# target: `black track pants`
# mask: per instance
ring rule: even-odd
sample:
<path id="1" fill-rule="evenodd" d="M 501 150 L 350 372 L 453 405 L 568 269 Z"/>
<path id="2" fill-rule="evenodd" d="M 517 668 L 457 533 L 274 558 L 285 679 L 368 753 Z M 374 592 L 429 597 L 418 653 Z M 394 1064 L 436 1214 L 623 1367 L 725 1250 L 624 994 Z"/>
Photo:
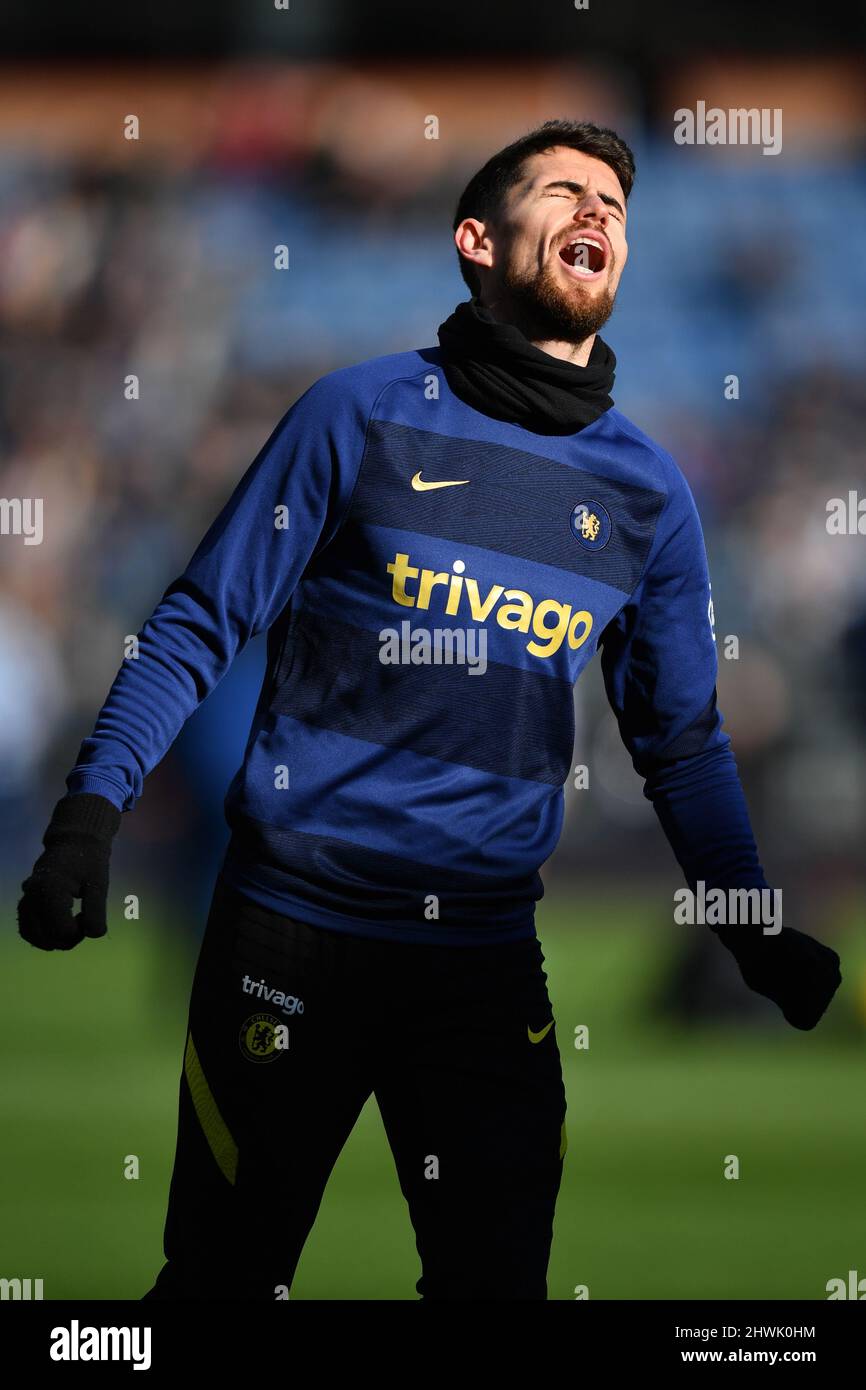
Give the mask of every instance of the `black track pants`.
<path id="1" fill-rule="evenodd" d="M 505 945 L 459 947 L 383 942 L 321 929 L 264 909 L 218 880 L 194 979 L 180 1088 L 178 1138 L 165 1231 L 165 1264 L 146 1299 L 273 1299 L 285 1296 L 335 1162 L 368 1096 L 375 1092 L 413 1226 L 423 1269 L 416 1289 L 426 1299 L 544 1299 L 555 1203 L 563 1170 L 565 1095 L 540 946 L 535 938 Z"/>

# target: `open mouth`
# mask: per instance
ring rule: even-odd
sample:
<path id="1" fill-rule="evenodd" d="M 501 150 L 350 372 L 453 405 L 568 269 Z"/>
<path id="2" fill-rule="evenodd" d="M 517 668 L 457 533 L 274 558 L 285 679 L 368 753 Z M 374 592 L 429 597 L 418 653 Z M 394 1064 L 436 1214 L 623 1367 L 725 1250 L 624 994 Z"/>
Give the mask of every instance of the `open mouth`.
<path id="1" fill-rule="evenodd" d="M 607 267 L 608 251 L 605 244 L 590 234 L 582 234 L 571 239 L 559 252 L 560 259 L 580 278 L 589 279 L 596 277 Z"/>

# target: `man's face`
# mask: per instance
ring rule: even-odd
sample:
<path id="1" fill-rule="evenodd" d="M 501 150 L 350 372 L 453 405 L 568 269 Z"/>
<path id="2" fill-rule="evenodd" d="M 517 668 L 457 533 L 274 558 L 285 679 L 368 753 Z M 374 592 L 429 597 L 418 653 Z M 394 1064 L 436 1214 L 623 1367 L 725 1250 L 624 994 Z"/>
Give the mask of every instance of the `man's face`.
<path id="1" fill-rule="evenodd" d="M 627 254 L 625 197 L 615 172 L 605 162 L 568 148 L 558 147 L 527 159 L 520 182 L 512 188 L 496 220 L 484 224 L 483 246 L 490 254 L 476 261 L 482 272 L 482 301 L 502 311 L 532 337 L 581 342 L 597 332 L 610 316 Z"/>

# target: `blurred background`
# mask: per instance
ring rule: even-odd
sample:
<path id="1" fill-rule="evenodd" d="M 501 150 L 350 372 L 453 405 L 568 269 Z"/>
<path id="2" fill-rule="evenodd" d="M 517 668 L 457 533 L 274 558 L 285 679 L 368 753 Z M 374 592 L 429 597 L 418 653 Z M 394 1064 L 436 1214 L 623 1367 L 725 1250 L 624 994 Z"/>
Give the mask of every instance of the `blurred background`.
<path id="1" fill-rule="evenodd" d="M 0 1033 L 3 1055 L 0 1209 L 0 1277 L 44 1277 L 46 1297 L 141 1297 L 159 1266 L 189 982 L 224 839 L 221 799 L 240 760 L 263 668 L 262 643 L 251 643 L 151 777 L 114 850 L 110 937 L 61 958 L 31 951 L 16 936 L 14 905 L 65 777 L 118 668 L 124 636 L 137 631 L 289 404 L 322 373 L 375 355 L 437 344 L 436 329 L 465 295 L 450 236 L 452 209 L 469 175 L 511 139 L 552 116 L 611 124 L 634 147 L 639 172 L 629 208 L 630 261 L 605 338 L 618 356 L 616 404 L 678 459 L 700 506 L 710 560 L 720 663 L 719 702 L 732 736 L 769 882 L 784 889 L 785 919 L 833 944 L 843 957 L 844 987 L 815 1034 L 794 1034 L 766 1002 L 746 992 L 728 956 L 700 930 L 671 924 L 678 870 L 620 742 L 594 666 L 577 689 L 575 763 L 591 767 L 589 789 L 567 788 L 567 822 L 538 914 L 569 1097 L 569 1140 L 550 1276 L 550 1297 L 567 1300 L 584 1283 L 593 1298 L 823 1298 L 827 1280 L 866 1267 L 864 1052 L 866 1045 L 866 745 L 866 535 L 828 535 L 827 502 L 865 488 L 866 100 L 863 6 L 785 4 L 783 17 L 737 2 L 704 7 L 553 1 L 422 7 L 328 0 L 88 6 L 89 15 L 6 0 L 0 29 L 0 494 L 44 499 L 44 542 L 0 535 Z M 419 1263 L 377 1110 L 370 1104 L 338 1164 L 292 1291 L 292 1299 L 412 1299 Z M 784 148 L 676 145 L 673 112 L 696 105 L 782 109 Z M 123 1179 L 125 1155 L 141 1157 L 140 1180 Z M 741 1160 L 738 1182 L 722 1179 L 727 1154 Z M 140 896 L 140 919 L 124 920 L 126 894 Z M 289 269 L 274 270 L 275 246 L 288 247 Z M 589 1026 L 589 1049 L 573 1047 L 578 1026 Z"/>

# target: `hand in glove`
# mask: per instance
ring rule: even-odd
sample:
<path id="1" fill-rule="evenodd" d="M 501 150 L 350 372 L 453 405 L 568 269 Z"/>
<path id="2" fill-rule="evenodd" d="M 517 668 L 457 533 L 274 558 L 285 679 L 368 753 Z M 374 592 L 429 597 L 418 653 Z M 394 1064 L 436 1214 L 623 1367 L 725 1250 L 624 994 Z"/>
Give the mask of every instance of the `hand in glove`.
<path id="1" fill-rule="evenodd" d="M 31 876 L 22 884 L 23 895 L 18 905 L 19 933 L 26 941 L 43 950 L 70 950 L 86 937 L 100 937 L 107 933 L 106 912 L 111 844 L 120 824 L 121 812 L 105 798 L 91 793 L 67 794 L 56 805 L 43 839 L 44 851 L 36 862 Z M 82 910 L 73 917 L 74 899 L 81 899 Z"/>
<path id="2" fill-rule="evenodd" d="M 792 928 L 784 927 L 774 935 L 765 935 L 760 927 L 746 925 L 717 928 L 717 934 L 736 959 L 747 987 L 776 1003 L 789 1023 L 799 1030 L 813 1029 L 824 1013 L 841 981 L 840 960 L 835 951 L 811 937 Z"/>

